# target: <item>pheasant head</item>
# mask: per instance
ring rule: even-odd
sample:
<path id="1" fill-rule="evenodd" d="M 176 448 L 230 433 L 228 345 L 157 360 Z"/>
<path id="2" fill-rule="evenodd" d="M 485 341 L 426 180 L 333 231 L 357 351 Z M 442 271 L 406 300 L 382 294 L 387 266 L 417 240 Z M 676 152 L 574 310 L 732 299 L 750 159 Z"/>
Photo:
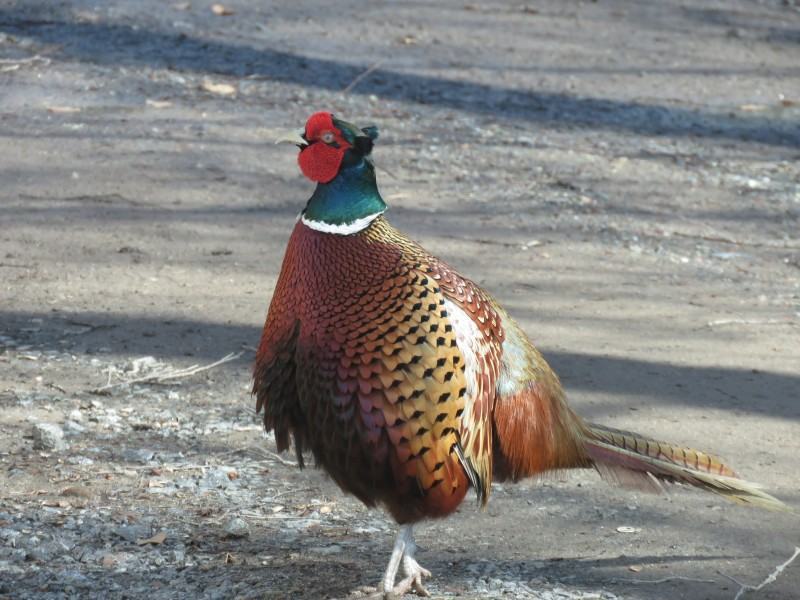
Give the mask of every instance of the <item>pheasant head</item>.
<path id="1" fill-rule="evenodd" d="M 378 191 L 373 164 L 369 158 L 379 131 L 374 126 L 362 128 L 338 119 L 328 112 L 317 112 L 308 119 L 303 132 L 278 140 L 292 142 L 299 147 L 298 163 L 303 174 L 318 185 L 300 217 L 311 228 L 329 233 L 350 234 L 361 230 L 386 210 L 386 206 Z"/>

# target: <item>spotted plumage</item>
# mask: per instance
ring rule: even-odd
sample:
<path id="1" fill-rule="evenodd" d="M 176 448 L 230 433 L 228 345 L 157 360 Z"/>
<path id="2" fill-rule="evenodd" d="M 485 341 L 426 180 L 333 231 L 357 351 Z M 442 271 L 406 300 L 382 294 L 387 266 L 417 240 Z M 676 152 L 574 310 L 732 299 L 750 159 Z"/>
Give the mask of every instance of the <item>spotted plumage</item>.
<path id="1" fill-rule="evenodd" d="M 429 574 L 416 563 L 410 525 L 424 518 L 443 517 L 455 511 L 471 486 L 483 504 L 487 503 L 492 481 L 516 480 L 556 469 L 594 467 L 609 481 L 654 490 L 661 481 L 689 483 L 741 502 L 776 508 L 784 505 L 752 485 L 737 479 L 729 467 L 710 455 L 585 422 L 569 408 L 557 376 L 514 321 L 488 293 L 388 224 L 369 155 L 378 131 L 374 128 L 360 129 L 325 112 L 312 115 L 302 136 L 295 136 L 302 171 L 318 185 L 291 234 L 259 347 L 254 374 L 254 391 L 267 431 L 274 431 L 279 451 L 288 449 L 292 440 L 301 466 L 307 449 L 340 487 L 370 506 L 383 505 L 402 527 L 382 585 L 383 592 L 403 593 L 412 587 L 423 594 L 422 577 Z M 401 564 L 407 577 L 395 587 L 395 576 Z"/>
<path id="2" fill-rule="evenodd" d="M 275 429 L 280 450 L 288 447 L 288 433 L 294 433 L 299 453 L 307 447 L 341 487 L 368 504 L 383 503 L 399 523 L 412 522 L 424 516 L 443 516 L 454 510 L 467 492 L 468 482 L 462 452 L 461 422 L 466 404 L 465 362 L 449 319 L 445 297 L 430 256 L 378 216 L 365 230 L 352 236 L 336 236 L 314 230 L 298 221 L 292 234 L 259 354 L 262 359 L 256 372 L 258 408 L 266 407 L 267 427 Z M 284 352 L 272 350 L 281 344 Z"/>

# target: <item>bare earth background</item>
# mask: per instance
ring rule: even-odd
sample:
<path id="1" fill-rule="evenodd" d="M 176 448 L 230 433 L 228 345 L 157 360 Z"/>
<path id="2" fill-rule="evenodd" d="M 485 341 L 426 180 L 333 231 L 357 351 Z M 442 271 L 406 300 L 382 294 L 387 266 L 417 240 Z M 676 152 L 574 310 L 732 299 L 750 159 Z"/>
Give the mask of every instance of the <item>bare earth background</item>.
<path id="1" fill-rule="evenodd" d="M 794 507 L 800 506 L 800 11 L 792 1 L 518 2 L 284 2 L 229 0 L 230 15 L 215 15 L 210 1 L 0 1 L 0 598 L 340 598 L 377 581 L 388 557 L 394 529 L 379 511 L 367 511 L 314 469 L 299 471 L 262 435 L 249 390 L 250 364 L 290 229 L 312 188 L 296 169 L 294 150 L 271 144 L 278 131 L 301 126 L 310 112 L 323 109 L 382 130 L 375 159 L 395 176 L 380 174 L 392 221 L 493 292 L 520 321 L 561 375 L 576 408 L 593 420 L 718 452 Z M 539 482 L 496 486 L 486 513 L 467 501 L 453 518 L 419 526 L 420 562 L 435 574 L 430 590 L 442 598 L 732 599 L 739 587 L 718 573 L 757 584 L 800 545 L 799 517 L 739 508 L 708 495 L 679 490 L 667 496 L 646 496 L 609 488 L 590 472 Z M 153 384 L 121 385 L 92 394 L 95 387 L 216 360 L 231 352 L 244 354 L 210 371 Z M 800 561 L 754 598 L 800 599 Z"/>

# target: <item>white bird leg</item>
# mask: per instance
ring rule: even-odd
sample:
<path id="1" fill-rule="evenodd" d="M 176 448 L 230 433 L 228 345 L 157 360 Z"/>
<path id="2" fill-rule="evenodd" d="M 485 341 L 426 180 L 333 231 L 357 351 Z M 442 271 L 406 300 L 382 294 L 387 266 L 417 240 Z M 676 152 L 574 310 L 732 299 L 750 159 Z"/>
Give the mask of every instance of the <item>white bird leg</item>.
<path id="1" fill-rule="evenodd" d="M 394 545 L 393 552 L 383 579 L 383 594 L 389 598 L 400 598 L 413 589 L 420 596 L 430 596 L 422 583 L 423 577 L 430 577 L 432 573 L 421 567 L 414 557 L 417 548 L 414 539 L 412 525 L 402 525 L 399 531 Z M 395 580 L 402 561 L 405 578 L 395 585 Z"/>
<path id="2" fill-rule="evenodd" d="M 409 525 L 402 525 L 399 530 L 394 544 L 393 551 L 383 578 L 383 582 L 382 586 L 384 594 L 389 594 L 394 588 L 394 584 L 399 567 L 409 538 L 413 539 L 412 527 Z"/>
<path id="3" fill-rule="evenodd" d="M 400 589 L 402 594 L 406 594 L 409 588 L 413 588 L 417 595 L 426 597 L 430 596 L 429 592 L 424 586 L 422 582 L 423 577 L 431 577 L 431 572 L 419 565 L 414 556 L 417 548 L 413 536 L 413 532 L 409 526 L 409 534 L 403 558 L 403 570 L 406 578 L 399 583 L 395 589 L 395 594 Z"/>

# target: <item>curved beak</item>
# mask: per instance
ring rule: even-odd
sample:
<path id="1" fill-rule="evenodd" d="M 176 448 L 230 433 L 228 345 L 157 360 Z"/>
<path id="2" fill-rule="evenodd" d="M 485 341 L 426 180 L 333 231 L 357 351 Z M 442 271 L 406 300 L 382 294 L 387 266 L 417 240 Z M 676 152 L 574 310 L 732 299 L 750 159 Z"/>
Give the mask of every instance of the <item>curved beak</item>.
<path id="1" fill-rule="evenodd" d="M 290 143 L 296 145 L 301 148 L 307 147 L 308 143 L 303 136 L 304 136 L 304 131 L 294 131 L 288 132 L 282 134 L 275 140 L 275 144 L 284 143 Z"/>

